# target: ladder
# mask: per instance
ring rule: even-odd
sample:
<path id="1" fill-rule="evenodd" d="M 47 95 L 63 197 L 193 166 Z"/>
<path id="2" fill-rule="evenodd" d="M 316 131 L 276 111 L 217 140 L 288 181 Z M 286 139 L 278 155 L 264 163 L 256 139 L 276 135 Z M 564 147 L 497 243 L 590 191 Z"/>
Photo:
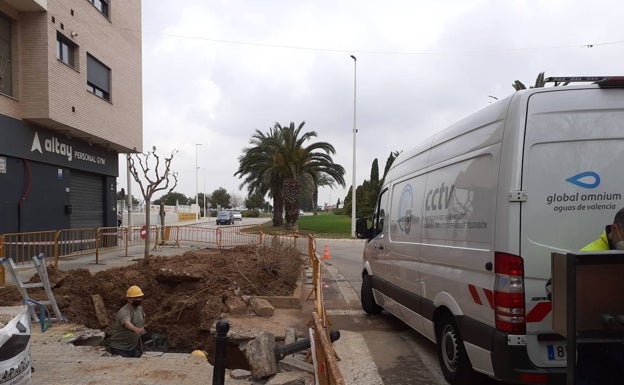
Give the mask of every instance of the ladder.
<path id="1" fill-rule="evenodd" d="M 3 264 L 15 283 L 23 298 L 26 305 L 28 305 L 30 315 L 33 322 L 40 322 L 41 326 L 42 332 L 47 329 L 46 320 L 48 321 L 66 322 L 66 319 L 62 316 L 59 308 L 51 288 L 43 253 L 32 257 L 33 264 L 39 275 L 41 282 L 31 283 L 23 283 L 17 272 L 18 268 L 11 257 L 0 258 L 0 262 Z M 28 289 L 33 288 L 40 288 L 44 288 L 48 300 L 38 301 L 31 299 L 28 293 Z M 54 313 L 55 317 L 50 317 L 47 306 L 51 307 Z"/>

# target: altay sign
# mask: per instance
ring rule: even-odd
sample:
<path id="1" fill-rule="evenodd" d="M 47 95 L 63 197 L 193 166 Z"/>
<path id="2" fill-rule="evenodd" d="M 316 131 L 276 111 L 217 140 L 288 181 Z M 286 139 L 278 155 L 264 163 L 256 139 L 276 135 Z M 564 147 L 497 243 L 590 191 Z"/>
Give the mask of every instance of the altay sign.
<path id="1" fill-rule="evenodd" d="M 118 154 L 114 151 L 110 151 L 100 146 L 90 145 L 81 141 L 61 135 L 53 131 L 40 127 L 34 127 L 27 123 L 0 115 L 0 137 L 4 143 L 0 148 L 0 155 L 6 155 L 80 170 L 114 176 L 118 176 Z"/>

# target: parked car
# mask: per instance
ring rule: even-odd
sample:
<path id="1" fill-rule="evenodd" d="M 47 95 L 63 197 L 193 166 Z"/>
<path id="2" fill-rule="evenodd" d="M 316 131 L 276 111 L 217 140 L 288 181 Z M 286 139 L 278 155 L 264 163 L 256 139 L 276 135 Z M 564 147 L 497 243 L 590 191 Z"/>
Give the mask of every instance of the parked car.
<path id="1" fill-rule="evenodd" d="M 239 211 L 232 211 L 233 220 L 243 221 L 242 220 L 242 213 Z"/>
<path id="2" fill-rule="evenodd" d="M 217 215 L 216 222 L 217 225 L 230 225 L 234 223 L 234 219 L 232 213 L 229 211 L 219 211 Z"/>

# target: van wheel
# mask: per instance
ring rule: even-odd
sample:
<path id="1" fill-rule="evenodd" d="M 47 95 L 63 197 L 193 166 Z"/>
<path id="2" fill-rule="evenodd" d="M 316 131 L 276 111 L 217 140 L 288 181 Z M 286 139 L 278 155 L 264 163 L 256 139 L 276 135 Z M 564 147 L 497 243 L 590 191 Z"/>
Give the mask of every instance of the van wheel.
<path id="1" fill-rule="evenodd" d="M 382 312 L 383 308 L 376 303 L 373 295 L 372 288 L 372 280 L 369 274 L 364 274 L 361 287 L 361 301 L 362 307 L 365 312 L 369 314 L 378 314 Z"/>
<path id="2" fill-rule="evenodd" d="M 472 385 L 481 383 L 484 378 L 473 370 L 465 349 L 461 336 L 452 316 L 447 314 L 438 321 L 436 329 L 437 333 L 437 347 L 439 362 L 445 378 L 451 385 Z"/>

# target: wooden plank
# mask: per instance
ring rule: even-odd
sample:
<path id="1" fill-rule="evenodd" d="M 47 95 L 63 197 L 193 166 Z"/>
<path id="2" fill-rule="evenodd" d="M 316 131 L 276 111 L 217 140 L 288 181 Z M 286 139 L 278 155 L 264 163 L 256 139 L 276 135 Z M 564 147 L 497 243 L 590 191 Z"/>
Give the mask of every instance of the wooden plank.
<path id="1" fill-rule="evenodd" d="M 101 327 L 107 327 L 111 322 L 107 312 L 102 298 L 100 294 L 92 295 L 92 299 L 96 315 L 98 320 Z"/>

